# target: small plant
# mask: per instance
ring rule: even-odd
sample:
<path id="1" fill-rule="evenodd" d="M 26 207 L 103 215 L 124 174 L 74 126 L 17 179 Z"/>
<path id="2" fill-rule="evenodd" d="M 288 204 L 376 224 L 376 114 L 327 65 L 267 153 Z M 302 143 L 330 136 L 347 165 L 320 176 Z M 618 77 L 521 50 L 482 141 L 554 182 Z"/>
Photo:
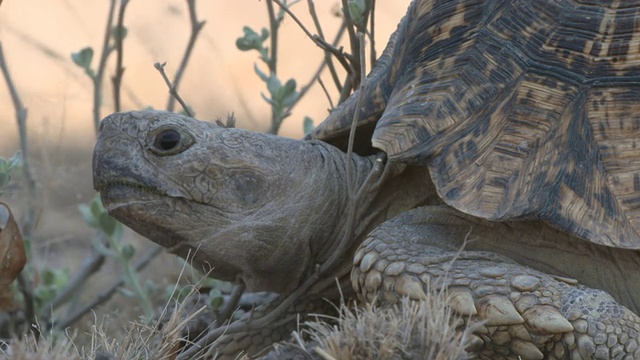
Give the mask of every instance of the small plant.
<path id="1" fill-rule="evenodd" d="M 289 79 L 283 83 L 277 74 L 277 56 L 278 30 L 284 18 L 285 12 L 282 8 L 275 14 L 272 0 L 266 0 L 270 19 L 270 31 L 263 27 L 259 33 L 246 25 L 243 29 L 244 35 L 236 40 L 236 45 L 239 50 L 244 51 L 257 51 L 260 55 L 259 59 L 268 66 L 268 74 L 262 71 L 256 63 L 254 66 L 254 71 L 266 85 L 269 92 L 269 96 L 261 93 L 262 98 L 271 106 L 272 118 L 269 133 L 277 134 L 284 119 L 290 115 L 289 110 L 298 100 L 301 94 L 296 90 L 297 84 L 295 79 Z M 296 0 L 288 4 L 286 0 L 282 2 L 282 7 L 289 7 L 300 1 Z M 265 45 L 266 40 L 271 37 L 271 47 Z"/>
<path id="2" fill-rule="evenodd" d="M 7 159 L 0 157 L 0 196 L 4 195 L 3 194 L 3 189 L 11 180 L 11 175 L 12 171 L 20 167 L 22 163 L 22 157 L 19 151 L 12 157 Z"/>
<path id="3" fill-rule="evenodd" d="M 130 244 L 125 244 L 122 242 L 123 232 L 123 225 L 108 215 L 107 211 L 102 204 L 100 198 L 97 194 L 89 204 L 80 204 L 79 209 L 85 222 L 98 231 L 103 236 L 93 237 L 92 242 L 95 249 L 101 254 L 106 257 L 110 257 L 116 260 L 124 270 L 126 282 L 133 290 L 122 288 L 118 289 L 126 296 L 138 298 L 142 305 L 148 318 L 152 318 L 154 314 L 153 306 L 150 298 L 149 293 L 153 291 L 153 285 L 149 283 L 145 287 L 141 282 L 137 271 L 131 261 L 135 253 L 135 247 Z M 106 242 L 101 240 L 106 237 Z"/>

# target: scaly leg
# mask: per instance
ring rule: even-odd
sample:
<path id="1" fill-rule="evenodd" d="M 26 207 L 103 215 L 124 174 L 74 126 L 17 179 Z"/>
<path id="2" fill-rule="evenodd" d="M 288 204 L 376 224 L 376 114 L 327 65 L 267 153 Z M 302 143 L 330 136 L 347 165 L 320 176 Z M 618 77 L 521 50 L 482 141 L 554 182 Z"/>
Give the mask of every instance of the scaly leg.
<path id="1" fill-rule="evenodd" d="M 464 250 L 465 239 L 477 249 L 485 238 L 505 236 L 506 231 L 500 231 L 500 224 L 487 227 L 466 220 L 446 207 L 425 207 L 408 212 L 384 223 L 374 230 L 356 253 L 351 277 L 353 286 L 363 299 L 369 301 L 377 299 L 387 303 L 396 303 L 403 295 L 418 300 L 425 297 L 427 286 L 436 287 L 447 286 L 452 309 L 472 321 L 487 321 L 477 332 L 470 350 L 476 352 L 482 359 L 640 359 L 640 317 L 617 302 L 606 292 L 580 285 L 574 280 L 547 274 L 519 264 L 494 252 Z M 594 259 L 593 266 L 598 266 Z"/>

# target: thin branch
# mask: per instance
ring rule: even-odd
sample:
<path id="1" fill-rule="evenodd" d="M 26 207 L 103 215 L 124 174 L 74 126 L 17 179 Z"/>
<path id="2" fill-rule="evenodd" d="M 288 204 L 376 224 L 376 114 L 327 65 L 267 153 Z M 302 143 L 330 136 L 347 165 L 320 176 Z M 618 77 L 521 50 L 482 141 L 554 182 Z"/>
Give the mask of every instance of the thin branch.
<path id="1" fill-rule="evenodd" d="M 166 74 L 164 70 L 165 63 L 159 64 L 161 63 L 155 63 L 154 66 L 160 73 L 166 84 L 168 86 L 170 95 L 178 101 L 187 115 L 192 117 L 192 115 L 186 104 L 180 96 L 177 91 L 175 87 L 171 82 Z"/>
<path id="2" fill-rule="evenodd" d="M 78 290 L 82 287 L 89 278 L 99 270 L 104 263 L 106 257 L 97 251 L 93 256 L 85 261 L 82 268 L 80 269 L 68 283 L 56 296 L 48 305 L 42 308 L 55 309 L 69 300 L 72 296 L 76 295 Z M 98 235 L 104 237 L 103 233 Z"/>
<path id="3" fill-rule="evenodd" d="M 273 5 L 273 0 L 267 0 L 266 3 L 269 18 L 270 30 L 270 44 L 271 44 L 269 61 L 268 62 L 268 66 L 271 74 L 277 74 L 277 64 L 278 42 L 278 33 L 279 23 L 276 17 Z"/>
<path id="4" fill-rule="evenodd" d="M 126 281 L 126 275 L 123 275 L 112 287 L 95 297 L 93 301 L 70 316 L 52 325 L 57 329 L 64 329 L 76 322 L 83 316 L 112 297 L 115 293 Z M 160 254 L 163 248 L 159 246 L 154 246 L 154 248 L 147 253 L 134 267 L 135 271 L 140 271 L 150 263 L 156 256 Z"/>
<path id="5" fill-rule="evenodd" d="M 319 47 L 325 51 L 325 59 L 307 85 L 303 86 L 296 101 L 284 113 L 289 113 L 294 106 L 299 102 L 313 84 L 320 78 L 320 74 L 325 66 L 329 65 L 330 71 L 338 89 L 343 89 L 337 78 L 337 74 L 330 55 L 333 54 L 336 58 L 344 67 L 349 75 L 353 70 L 341 48 L 339 49 L 335 47 L 339 42 L 346 28 L 345 22 L 342 24 L 332 44 L 327 43 L 322 35 L 315 35 L 310 32 L 292 11 L 278 0 L 271 0 L 274 2 L 297 23 L 300 29 Z M 316 15 L 314 6 L 312 0 L 309 0 L 310 11 L 319 33 L 322 34 L 322 30 Z M 333 104 L 330 105 L 333 109 Z M 332 103 L 330 99 L 328 100 Z"/>
<path id="6" fill-rule="evenodd" d="M 332 60 L 331 53 L 325 49 L 325 61 L 329 70 L 334 83 L 339 90 L 341 85 L 340 80 Z M 314 23 L 319 38 L 323 40 L 325 39 L 321 25 L 319 19 L 315 10 L 315 6 L 313 0 L 308 0 L 308 5 L 309 11 Z M 340 38 L 346 28 L 344 20 L 338 32 L 337 38 Z M 334 41 L 334 44 L 338 43 Z"/>
<path id="7" fill-rule="evenodd" d="M 371 0 L 369 17 L 370 23 L 369 29 L 370 51 L 370 65 L 372 69 L 377 60 L 376 48 L 375 37 L 375 12 L 376 0 Z"/>
<path id="8" fill-rule="evenodd" d="M 327 64 L 326 61 L 323 61 L 312 77 L 311 79 L 305 86 L 301 87 L 300 91 L 297 98 L 292 105 L 287 108 L 285 112 L 287 114 L 291 112 L 291 111 L 299 102 L 306 94 L 311 87 L 315 82 L 320 80 L 320 75 L 324 68 Z"/>
<path id="9" fill-rule="evenodd" d="M 347 185 L 349 196 L 352 203 L 355 197 L 355 191 L 352 186 L 354 186 L 351 160 L 353 155 L 353 148 L 356 130 L 362 105 L 364 101 L 365 87 L 365 80 L 366 69 L 365 62 L 361 60 L 360 67 L 360 76 L 362 80 L 360 84 L 360 91 L 358 95 L 356 110 L 353 117 L 349 135 L 347 151 L 347 170 L 346 168 Z M 365 45 L 364 34 L 358 32 L 359 50 L 359 57 L 364 59 L 365 51 Z"/>
<path id="10" fill-rule="evenodd" d="M 311 40 L 324 50 L 329 52 L 333 54 L 336 58 L 343 66 L 348 73 L 352 73 L 353 69 L 347 60 L 350 58 L 349 55 L 344 53 L 341 48 L 337 48 L 322 38 L 318 36 L 311 33 L 304 25 L 295 14 L 288 9 L 285 5 L 278 0 L 271 0 L 281 7 L 299 26 Z"/>
<path id="11" fill-rule="evenodd" d="M 26 129 L 26 124 L 27 110 L 22 102 L 20 98 L 16 87 L 11 78 L 4 54 L 2 44 L 0 41 L 0 69 L 7 84 L 10 95 L 15 109 L 16 115 L 16 119 L 20 127 L 21 127 L 20 131 L 21 141 L 22 139 L 22 135 L 27 133 L 22 131 Z"/>
<path id="12" fill-rule="evenodd" d="M 28 280 L 24 272 L 21 272 L 18 277 L 18 283 L 20 291 L 24 299 L 25 307 L 24 311 L 25 313 L 25 317 L 29 325 L 29 329 L 33 332 L 35 337 L 38 338 L 40 337 L 40 331 L 39 327 L 34 325 L 38 324 L 38 320 L 35 313 L 35 300 L 33 294 L 32 289 Z"/>
<path id="13" fill-rule="evenodd" d="M 352 54 L 356 54 L 359 52 L 358 47 L 358 38 L 355 30 L 355 26 L 352 19 L 349 9 L 348 4 L 348 0 L 341 0 L 343 8 L 343 13 L 344 19 L 347 29 L 349 35 L 351 51 Z M 357 82 L 354 83 L 357 84 Z"/>
<path id="14" fill-rule="evenodd" d="M 28 206 L 25 212 L 21 231 L 24 237 L 31 237 L 36 223 L 36 182 L 30 164 L 30 157 L 29 144 L 27 130 L 27 121 L 28 111 L 21 100 L 16 87 L 11 77 L 5 57 L 1 41 L 0 44 L 0 69 L 4 77 L 14 106 L 18 128 L 22 158 L 22 168 L 25 178 L 29 195 Z"/>
<path id="15" fill-rule="evenodd" d="M 116 0 L 110 0 L 110 4 L 107 21 L 103 42 L 101 54 L 96 74 L 92 78 L 94 87 L 93 100 L 93 111 L 94 129 L 97 137 L 99 125 L 101 119 L 100 110 L 102 102 L 102 85 L 107 59 L 112 50 L 109 46 L 111 31 L 115 9 Z"/>
<path id="16" fill-rule="evenodd" d="M 200 32 L 206 22 L 204 21 L 198 21 L 195 5 L 195 0 L 187 0 L 189 11 L 189 15 L 191 26 L 191 33 L 184 54 L 174 78 L 173 83 L 174 92 L 178 88 L 186 68 L 194 47 L 195 43 Z M 175 107 L 175 101 L 179 99 L 172 92 L 167 105 L 167 110 L 173 112 Z M 189 113 L 184 104 L 180 103 L 187 113 Z"/>
<path id="17" fill-rule="evenodd" d="M 330 95 L 324 83 L 321 78 L 318 78 L 318 82 L 322 89 L 329 102 L 330 108 L 328 109 L 333 110 L 335 107 L 332 100 Z"/>
<path id="18" fill-rule="evenodd" d="M 123 62 L 123 30 L 124 14 L 129 1 L 130 0 L 121 0 L 118 15 L 117 25 L 115 29 L 115 38 L 117 59 L 116 63 L 115 74 L 112 78 L 114 101 L 114 108 L 115 112 L 121 112 L 121 106 L 120 95 L 122 78 L 125 70 L 122 64 Z"/>
<path id="19" fill-rule="evenodd" d="M 246 288 L 244 284 L 238 284 L 233 287 L 230 297 L 223 308 L 219 311 L 216 317 L 217 324 L 223 324 L 227 322 L 232 316 L 238 307 L 242 296 Z"/>
<path id="20" fill-rule="evenodd" d="M 29 157 L 30 159 L 27 134 L 27 119 L 28 111 L 20 98 L 19 94 L 10 74 L 9 69 L 4 54 L 2 44 L 0 41 L 0 70 L 4 77 L 14 106 L 19 133 L 20 143 L 22 155 L 22 168 L 27 184 L 27 189 L 29 193 L 28 199 L 28 205 L 24 215 L 23 225 L 21 230 L 23 237 L 31 237 L 36 223 L 36 183 L 30 166 Z M 18 277 L 18 283 L 20 291 L 24 297 L 25 309 L 25 316 L 30 324 L 36 324 L 36 318 L 34 300 L 30 283 L 26 277 L 25 273 L 21 272 Z M 36 338 L 40 335 L 38 329 L 33 329 Z"/>

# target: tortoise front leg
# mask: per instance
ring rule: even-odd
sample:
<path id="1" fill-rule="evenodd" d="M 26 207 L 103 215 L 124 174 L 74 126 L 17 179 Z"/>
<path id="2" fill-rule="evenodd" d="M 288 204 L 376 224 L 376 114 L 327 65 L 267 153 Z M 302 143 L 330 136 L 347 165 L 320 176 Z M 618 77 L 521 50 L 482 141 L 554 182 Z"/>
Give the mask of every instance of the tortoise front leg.
<path id="1" fill-rule="evenodd" d="M 640 359 L 640 317 L 617 302 L 604 291 L 583 286 L 571 279 L 550 275 L 519 264 L 493 252 L 464 250 L 465 241 L 482 244 L 485 238 L 503 237 L 506 232 L 500 230 L 500 225 L 484 226 L 468 221 L 454 211 L 444 207 L 423 207 L 403 214 L 384 223 L 374 230 L 356 253 L 351 278 L 356 292 L 366 301 L 380 300 L 386 303 L 397 303 L 403 295 L 418 300 L 426 297 L 428 287 L 447 287 L 451 308 L 471 322 L 486 321 L 477 333 L 470 350 L 487 359 Z"/>

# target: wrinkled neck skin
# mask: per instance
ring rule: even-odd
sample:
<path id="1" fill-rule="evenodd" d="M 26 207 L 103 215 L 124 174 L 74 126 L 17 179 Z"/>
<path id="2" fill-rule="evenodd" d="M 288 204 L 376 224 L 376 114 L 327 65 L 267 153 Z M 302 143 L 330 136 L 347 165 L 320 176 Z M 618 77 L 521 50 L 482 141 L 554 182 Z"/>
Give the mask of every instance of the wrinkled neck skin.
<path id="1" fill-rule="evenodd" d="M 236 272 L 250 291 L 272 291 L 284 294 L 291 292 L 305 279 L 313 274 L 322 263 L 332 256 L 345 236 L 350 201 L 348 193 L 346 169 L 348 160 L 346 154 L 331 145 L 317 141 L 302 141 L 270 136 L 259 151 L 274 161 L 271 167 L 277 169 L 275 178 L 270 181 L 269 200 L 258 211 L 246 216 L 236 223 L 220 228 L 217 223 L 207 231 L 210 235 L 184 242 L 172 250 L 183 257 L 185 248 L 197 249 L 194 259 L 210 263 L 214 277 L 218 275 L 231 280 L 229 274 Z M 423 177 L 406 174 L 417 169 L 409 169 L 404 165 L 390 165 L 390 169 L 383 175 L 381 171 L 375 174 L 372 182 L 378 186 L 370 188 L 357 207 L 353 235 L 348 239 L 349 246 L 332 272 L 309 291 L 308 296 L 317 293 L 330 297 L 338 295 L 337 278 L 343 290 L 349 291 L 351 287 L 348 277 L 352 264 L 353 254 L 366 235 L 380 223 L 404 211 L 424 203 L 426 198 L 433 195 L 436 191 L 424 191 Z M 370 174 L 375 160 L 375 156 L 363 157 L 353 154 L 351 160 L 355 190 L 359 189 Z M 267 135 L 242 132 L 242 138 L 251 137 L 261 139 Z M 262 141 L 250 141 L 254 146 Z M 229 270 L 227 263 L 234 263 Z"/>
<path id="2" fill-rule="evenodd" d="M 403 212 L 416 207 L 439 202 L 433 184 L 422 176 L 418 176 L 416 172 L 424 172 L 424 168 L 413 167 L 402 164 L 384 164 L 385 169 L 380 168 L 374 172 L 373 168 L 378 155 L 363 157 L 354 153 L 351 158 L 354 183 L 353 188 L 355 193 L 362 190 L 363 194 L 355 206 L 355 223 L 351 234 L 347 234 L 349 227 L 348 221 L 351 202 L 347 186 L 347 154 L 326 143 L 318 142 L 308 142 L 315 145 L 315 151 L 319 151 L 325 160 L 325 168 L 321 170 L 333 191 L 336 204 L 340 204 L 332 223 L 327 223 L 326 230 L 316 233 L 312 240 L 313 266 L 307 269 L 307 276 L 312 276 L 319 266 L 336 252 L 342 241 L 348 241 L 348 246 L 330 275 L 323 278 L 307 293 L 311 294 L 318 293 L 324 297 L 331 298 L 341 295 L 338 290 L 344 295 L 353 291 L 349 276 L 352 267 L 354 252 L 370 232 L 381 223 Z M 318 208 L 326 204 L 327 199 L 317 204 Z M 340 290 L 336 285 L 336 278 L 340 286 Z M 365 185 L 365 180 L 370 177 L 369 182 Z"/>

